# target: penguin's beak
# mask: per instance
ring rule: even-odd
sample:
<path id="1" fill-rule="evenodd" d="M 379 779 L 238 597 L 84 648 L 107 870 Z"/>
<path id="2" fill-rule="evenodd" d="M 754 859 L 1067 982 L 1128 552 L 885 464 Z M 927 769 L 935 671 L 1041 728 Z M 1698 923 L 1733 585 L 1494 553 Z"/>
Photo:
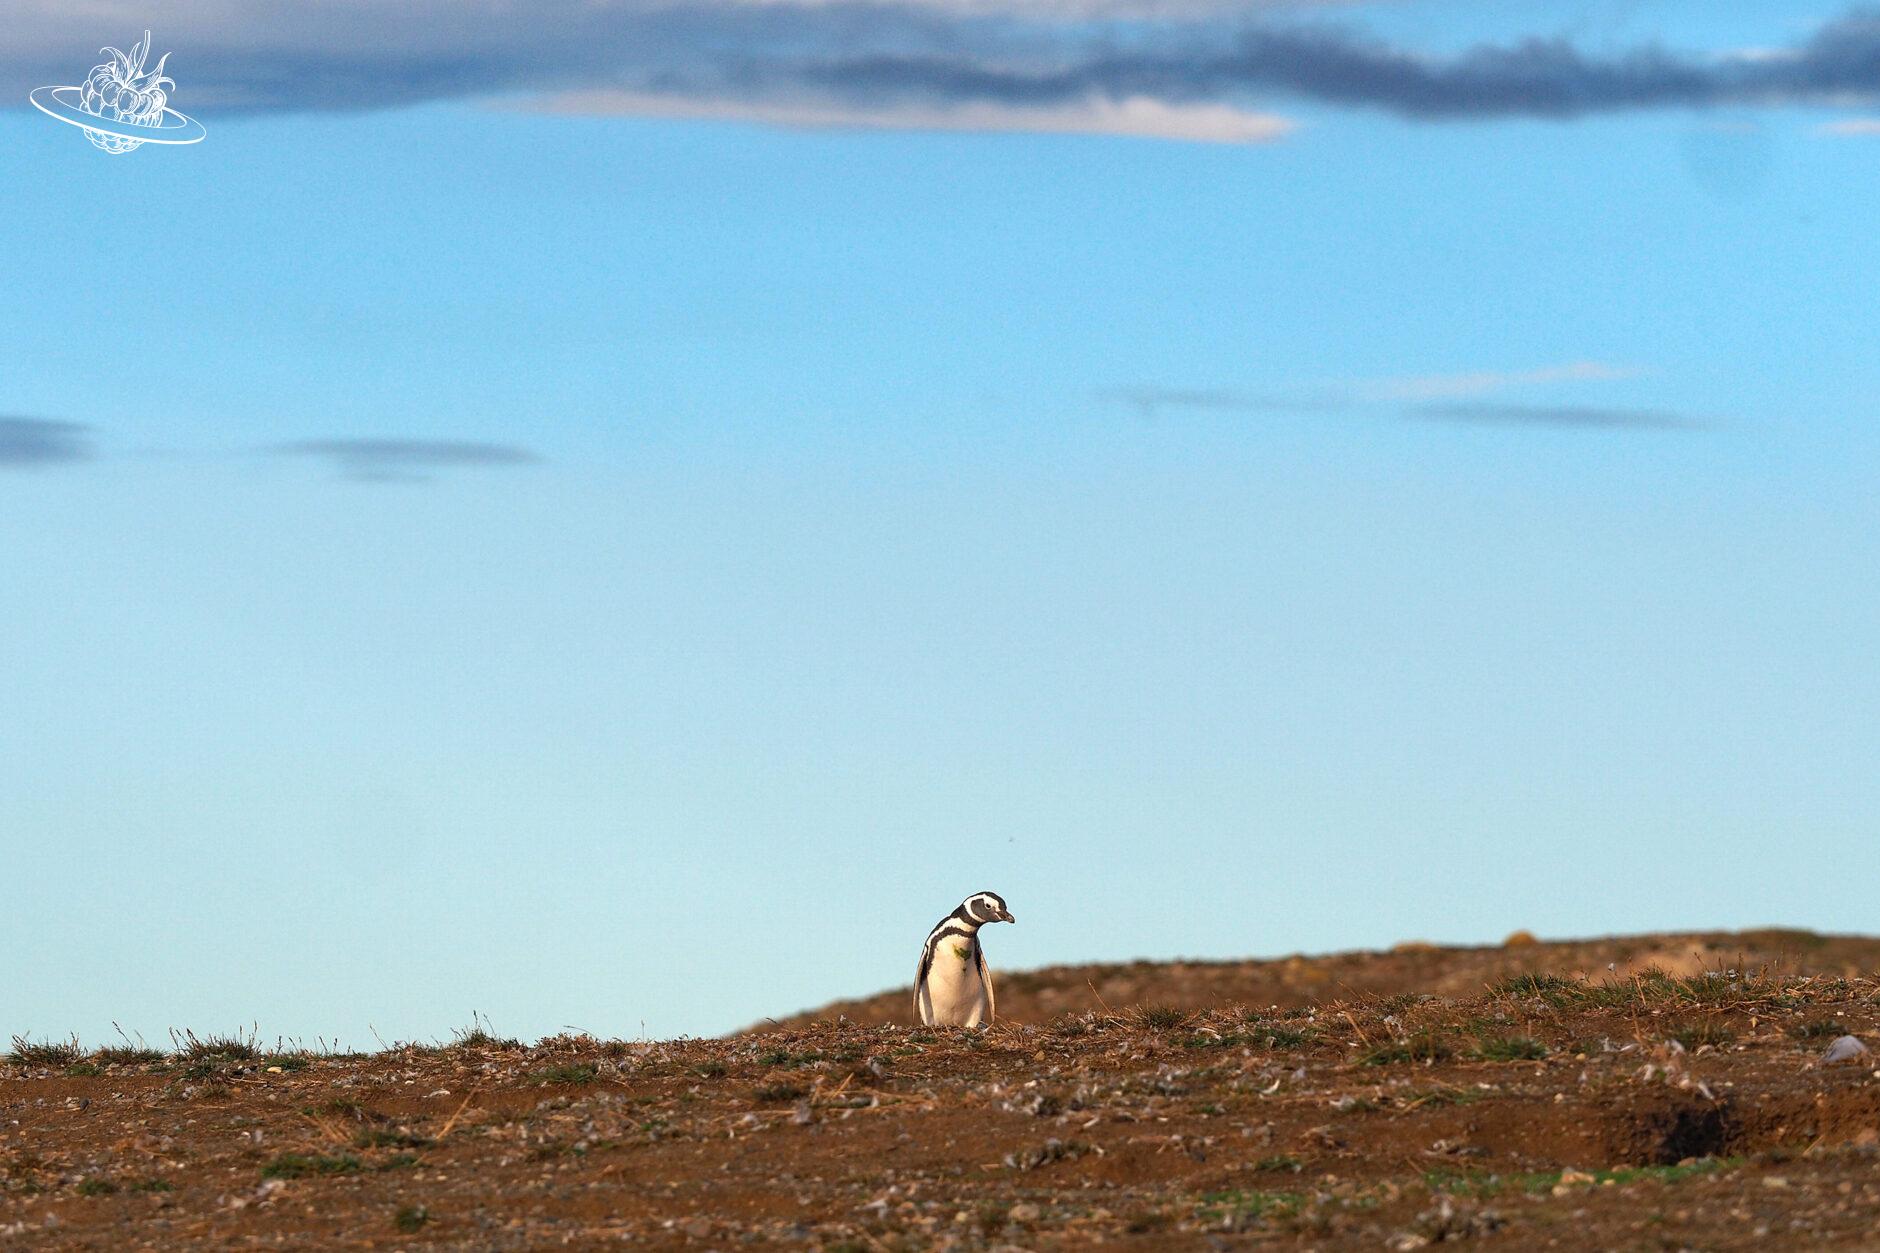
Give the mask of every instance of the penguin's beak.
<path id="1" fill-rule="evenodd" d="M 1001 921 L 1015 924 L 1015 917 L 1007 911 L 1001 915 Z"/>

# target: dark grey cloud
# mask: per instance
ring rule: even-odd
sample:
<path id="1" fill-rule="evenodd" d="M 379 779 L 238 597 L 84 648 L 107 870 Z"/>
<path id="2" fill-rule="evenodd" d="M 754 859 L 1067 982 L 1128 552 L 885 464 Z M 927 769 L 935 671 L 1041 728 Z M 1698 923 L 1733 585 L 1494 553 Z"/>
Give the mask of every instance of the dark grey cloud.
<path id="1" fill-rule="evenodd" d="M 1177 46 L 1098 51 L 1052 67 L 993 65 L 969 55 L 843 58 L 806 71 L 813 80 L 839 91 L 1038 104 L 1096 94 L 1115 98 L 1138 94 L 1179 101 L 1258 95 L 1375 108 L 1423 120 L 1522 116 L 1564 119 L 1620 110 L 1868 103 L 1880 97 L 1880 15 L 1860 11 L 1831 22 L 1799 45 L 1750 55 L 1677 53 L 1652 45 L 1604 55 L 1587 54 L 1565 38 L 1531 38 L 1505 44 L 1483 44 L 1449 57 L 1430 57 L 1342 27 L 1261 28 L 1203 38 L 1191 33 Z"/>
<path id="2" fill-rule="evenodd" d="M 540 457 L 530 450 L 514 445 L 444 440 L 331 438 L 296 441 L 276 446 L 273 451 L 285 455 L 326 461 L 345 478 L 363 482 L 421 482 L 430 480 L 437 471 L 461 468 L 503 467 L 539 463 Z"/>
<path id="3" fill-rule="evenodd" d="M 0 469 L 41 466 L 89 460 L 94 454 L 87 436 L 89 428 L 73 422 L 15 417 L 0 417 Z"/>
<path id="4" fill-rule="evenodd" d="M 1670 411 L 1589 406 L 1551 406 L 1483 402 L 1471 403 L 1456 402 L 1418 406 L 1408 411 L 1413 416 L 1425 419 L 1463 423 L 1560 427 L 1615 431 L 1628 430 L 1692 431 L 1710 429 L 1714 424 L 1703 419 Z"/>
<path id="5" fill-rule="evenodd" d="M 201 0 L 165 15 L 153 46 L 173 53 L 166 72 L 177 80 L 172 95 L 181 109 L 223 114 L 376 110 L 437 100 L 596 88 L 730 92 L 761 77 L 789 79 L 792 65 L 820 64 L 829 57 L 1009 46 L 1000 33 L 1034 25 L 998 12 L 848 0 L 801 4 L 718 0 L 532 0 L 527 5 L 490 0 L 338 0 L 313 6 L 301 0 Z M 115 18 L 58 0 L 27 0 L 24 26 L 0 43 L 0 101 L 21 106 L 32 86 L 81 80 L 100 43 L 135 38 L 149 22 L 141 7 Z"/>
<path id="6" fill-rule="evenodd" d="M 1443 56 L 1386 41 L 1353 27 L 1302 20 L 1293 9 L 1251 4 L 1094 0 L 1041 5 L 1009 0 L 903 2 L 751 3 L 739 0 L 536 0 L 528 6 L 481 0 L 350 0 L 312 6 L 295 0 L 184 0 L 169 16 L 178 104 L 226 112 L 369 109 L 443 98 L 603 89 L 715 99 L 1038 106 L 1139 97 L 1173 103 L 1300 101 L 1383 110 L 1421 120 L 1515 117 L 1569 118 L 1627 110 L 1802 105 L 1853 106 L 1880 102 L 1880 10 L 1853 9 L 1795 43 L 1765 50 L 1675 50 L 1651 42 L 1594 53 L 1567 37 L 1543 36 L 1482 44 Z M 26 0 L 14 38 L 0 48 L 0 90 L 16 101 L 33 85 L 82 75 L 105 13 L 59 0 Z"/>

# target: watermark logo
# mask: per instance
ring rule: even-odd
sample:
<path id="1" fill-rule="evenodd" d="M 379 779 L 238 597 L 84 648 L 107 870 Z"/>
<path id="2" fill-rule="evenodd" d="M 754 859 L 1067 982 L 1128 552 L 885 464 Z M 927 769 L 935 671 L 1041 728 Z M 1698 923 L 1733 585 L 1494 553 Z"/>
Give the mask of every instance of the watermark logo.
<path id="1" fill-rule="evenodd" d="M 146 143 L 189 144 L 200 141 L 206 133 L 201 124 L 169 107 L 166 88 L 176 84 L 163 74 L 168 52 L 151 68 L 145 67 L 151 46 L 151 32 L 145 31 L 144 38 L 127 53 L 111 47 L 100 49 L 112 59 L 94 67 L 81 86 L 45 86 L 30 92 L 30 103 L 57 120 L 80 127 L 94 146 L 115 155 L 131 152 Z"/>

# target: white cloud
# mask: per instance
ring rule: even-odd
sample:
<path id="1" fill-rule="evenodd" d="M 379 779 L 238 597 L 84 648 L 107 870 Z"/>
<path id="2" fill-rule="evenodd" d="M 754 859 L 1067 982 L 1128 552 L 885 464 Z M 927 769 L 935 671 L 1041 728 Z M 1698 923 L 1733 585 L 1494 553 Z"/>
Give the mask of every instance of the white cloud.
<path id="1" fill-rule="evenodd" d="M 1823 124 L 1817 128 L 1817 133 L 1840 137 L 1859 137 L 1880 135 L 1880 118 L 1854 118 Z"/>
<path id="2" fill-rule="evenodd" d="M 802 129 L 868 129 L 977 132 L 1028 132 L 1122 136 L 1214 144 L 1259 144 L 1283 138 L 1295 128 L 1288 118 L 1217 104 L 1171 104 L 1142 96 L 1116 100 L 1095 99 L 1075 104 L 1029 107 L 979 102 L 945 105 L 880 105 L 867 108 L 819 103 L 752 102 L 609 90 L 561 93 L 520 103 L 524 110 L 565 115 L 657 117 L 739 121 Z"/>
<path id="3" fill-rule="evenodd" d="M 1456 374 L 1415 376 L 1383 380 L 1362 385 L 1358 390 L 1365 399 L 1392 401 L 1429 401 L 1483 396 L 1515 388 L 1564 382 L 1607 381 L 1635 378 L 1645 372 L 1640 368 L 1593 361 L 1578 361 L 1517 372 L 1480 371 Z"/>

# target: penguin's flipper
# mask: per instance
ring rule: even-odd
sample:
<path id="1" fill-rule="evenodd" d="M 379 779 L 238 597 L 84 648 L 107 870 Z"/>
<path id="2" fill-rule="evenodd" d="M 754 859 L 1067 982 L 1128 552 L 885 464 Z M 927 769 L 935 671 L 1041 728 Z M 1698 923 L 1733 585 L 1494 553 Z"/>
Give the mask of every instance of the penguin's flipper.
<path id="1" fill-rule="evenodd" d="M 921 1001 L 922 991 L 933 961 L 934 946 L 929 942 L 923 949 L 917 965 L 917 973 L 913 988 L 913 1006 L 915 1018 L 925 1024 L 926 1020 L 922 1012 Z"/>
<path id="2" fill-rule="evenodd" d="M 985 993 L 987 1010 L 985 1022 L 989 1025 L 995 1018 L 995 1000 L 992 982 L 982 949 L 975 943 L 975 952 L 978 973 Z"/>

